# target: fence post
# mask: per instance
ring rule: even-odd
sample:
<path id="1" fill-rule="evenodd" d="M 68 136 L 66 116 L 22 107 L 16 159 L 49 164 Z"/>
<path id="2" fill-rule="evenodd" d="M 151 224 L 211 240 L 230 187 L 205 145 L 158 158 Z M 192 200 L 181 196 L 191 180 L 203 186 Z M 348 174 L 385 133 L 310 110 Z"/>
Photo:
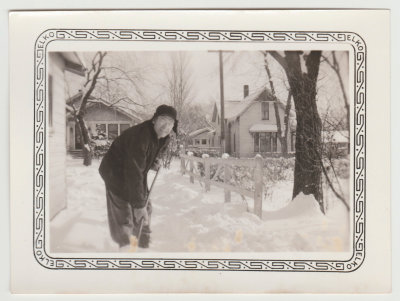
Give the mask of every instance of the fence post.
<path id="1" fill-rule="evenodd" d="M 181 156 L 181 173 L 184 175 L 186 171 L 185 162 L 185 160 L 183 156 Z"/>
<path id="2" fill-rule="evenodd" d="M 229 165 L 228 164 L 224 164 L 224 182 L 225 184 L 229 184 L 231 177 L 231 169 Z M 225 188 L 224 189 L 225 199 L 225 203 L 227 203 L 231 201 L 231 192 L 229 189 Z M 230 158 L 228 157 L 230 156 L 226 154 L 226 155 L 221 158 L 225 159 Z"/>
<path id="3" fill-rule="evenodd" d="M 255 187 L 254 200 L 254 213 L 260 218 L 262 218 L 262 202 L 263 180 L 263 160 L 261 155 L 257 154 L 255 158 L 255 163 L 256 163 L 255 167 L 254 176 Z"/>
<path id="4" fill-rule="evenodd" d="M 205 169 L 205 189 L 206 191 L 210 191 L 210 160 L 209 160 L 206 158 L 204 158 L 204 164 L 203 162 Z"/>
<path id="5" fill-rule="evenodd" d="M 194 183 L 194 178 L 193 174 L 194 170 L 194 164 L 193 159 L 192 161 L 189 157 L 190 163 L 190 183 Z"/>

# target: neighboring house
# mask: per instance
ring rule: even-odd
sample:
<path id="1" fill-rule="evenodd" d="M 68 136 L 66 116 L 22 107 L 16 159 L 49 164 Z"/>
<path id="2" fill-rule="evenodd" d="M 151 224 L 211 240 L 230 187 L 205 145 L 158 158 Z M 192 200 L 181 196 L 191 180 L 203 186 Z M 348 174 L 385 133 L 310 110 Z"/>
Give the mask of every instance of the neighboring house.
<path id="1" fill-rule="evenodd" d="M 86 106 L 86 112 L 84 118 L 90 137 L 94 140 L 112 141 L 124 131 L 130 127 L 142 121 L 138 116 L 129 109 L 118 106 L 111 106 L 104 101 L 96 100 L 91 96 Z M 67 142 L 67 148 L 69 152 L 80 151 L 82 148 L 81 137 L 79 132 L 79 128 L 76 123 L 73 113 L 74 109 L 78 109 L 81 101 L 82 93 L 80 92 L 73 97 L 67 100 Z"/>
<path id="2" fill-rule="evenodd" d="M 65 121 L 66 119 L 65 104 L 66 97 L 65 76 L 67 72 L 71 72 L 75 77 L 82 77 L 85 73 L 84 65 L 82 59 L 74 52 L 49 52 L 48 58 L 49 62 L 47 89 L 47 119 L 49 143 L 48 144 L 49 150 L 48 163 L 49 195 L 49 200 L 50 218 L 52 218 L 61 210 L 66 207 L 66 143 L 66 132 Z"/>
<path id="3" fill-rule="evenodd" d="M 206 148 L 213 147 L 214 138 L 215 134 L 215 130 L 211 128 L 204 128 L 192 132 L 189 134 L 189 138 L 188 145 L 200 148 Z"/>
<path id="4" fill-rule="evenodd" d="M 281 145 L 277 135 L 278 130 L 274 107 L 274 99 L 270 91 L 266 88 L 259 89 L 250 95 L 248 93 L 248 86 L 244 85 L 244 99 L 237 101 L 225 101 L 224 111 L 225 143 L 225 151 L 233 156 L 240 157 L 252 157 L 256 154 L 268 155 L 281 152 Z M 216 131 L 214 139 L 211 144 L 214 146 L 220 146 L 221 136 L 221 123 L 220 104 L 215 103 L 212 116 L 212 124 Z M 288 151 L 293 153 L 295 142 L 294 136 L 293 121 L 294 114 L 291 110 L 290 115 L 289 129 L 287 137 Z M 283 133 L 284 131 L 284 119 L 285 105 L 278 100 L 278 108 Z"/>
<path id="5" fill-rule="evenodd" d="M 345 131 L 322 131 L 322 136 L 321 134 L 322 141 L 325 147 L 326 155 L 336 157 L 348 154 L 350 153 L 350 140 L 349 131 L 343 130 Z"/>

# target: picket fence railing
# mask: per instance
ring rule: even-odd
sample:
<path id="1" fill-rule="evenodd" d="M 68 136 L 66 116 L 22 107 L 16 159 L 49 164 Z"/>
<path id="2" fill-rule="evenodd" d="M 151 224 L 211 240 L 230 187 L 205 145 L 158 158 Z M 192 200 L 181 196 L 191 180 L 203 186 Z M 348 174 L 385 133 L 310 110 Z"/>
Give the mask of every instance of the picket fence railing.
<path id="1" fill-rule="evenodd" d="M 214 157 L 202 158 L 196 157 L 192 155 L 181 155 L 181 170 L 182 174 L 188 174 L 190 177 L 190 182 L 194 184 L 194 178 L 205 184 L 205 190 L 209 192 L 211 184 L 212 185 L 223 188 L 225 196 L 225 202 L 231 202 L 231 192 L 236 192 L 243 196 L 247 196 L 254 199 L 254 212 L 258 217 L 262 218 L 262 205 L 263 183 L 263 159 L 261 155 L 256 155 L 255 159 L 244 159 L 222 158 L 212 158 Z M 241 166 L 254 168 L 253 178 L 255 187 L 254 191 L 235 186 L 229 183 L 232 175 L 232 166 Z M 194 173 L 195 167 L 195 162 L 203 163 L 204 169 L 204 176 Z M 216 178 L 223 170 L 224 179 L 223 183 L 215 180 Z M 217 165 L 217 169 L 212 179 L 211 177 L 211 165 Z"/>

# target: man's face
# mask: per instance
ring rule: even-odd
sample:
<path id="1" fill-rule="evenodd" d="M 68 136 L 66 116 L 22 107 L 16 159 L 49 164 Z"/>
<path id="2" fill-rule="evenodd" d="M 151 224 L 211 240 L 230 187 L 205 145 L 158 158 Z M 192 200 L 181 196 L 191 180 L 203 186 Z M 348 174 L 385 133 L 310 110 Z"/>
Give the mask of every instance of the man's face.
<path id="1" fill-rule="evenodd" d="M 174 124 L 174 119 L 168 116 L 162 115 L 161 116 L 157 116 L 154 122 L 154 128 L 158 138 L 162 138 L 165 137 L 170 134 L 173 128 Z"/>

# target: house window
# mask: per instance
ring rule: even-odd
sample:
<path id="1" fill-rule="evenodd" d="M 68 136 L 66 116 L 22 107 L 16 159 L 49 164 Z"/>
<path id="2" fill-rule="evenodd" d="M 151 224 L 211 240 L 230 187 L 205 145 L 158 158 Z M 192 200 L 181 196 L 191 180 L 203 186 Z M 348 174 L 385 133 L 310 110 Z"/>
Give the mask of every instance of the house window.
<path id="1" fill-rule="evenodd" d="M 271 132 L 273 133 L 269 133 L 271 134 L 271 138 L 272 152 L 277 152 L 277 132 Z"/>
<path id="2" fill-rule="evenodd" d="M 106 139 L 106 124 L 96 124 L 96 136 L 95 136 L 96 138 L 101 140 L 102 139 Z"/>
<path id="3" fill-rule="evenodd" d="M 254 152 L 258 152 L 260 151 L 259 142 L 259 133 L 254 133 Z"/>
<path id="4" fill-rule="evenodd" d="M 263 101 L 262 103 L 261 101 L 262 111 L 262 120 L 269 120 L 269 102 L 267 102 Z"/>
<path id="5" fill-rule="evenodd" d="M 118 124 L 108 124 L 108 140 L 114 140 L 118 135 Z"/>
<path id="6" fill-rule="evenodd" d="M 49 76 L 48 88 L 49 93 L 48 98 L 49 96 L 48 103 L 48 107 L 49 113 L 48 111 L 49 125 L 51 128 L 53 124 L 53 78 L 50 74 Z"/>
<path id="7" fill-rule="evenodd" d="M 267 139 L 269 135 L 268 136 L 266 135 L 270 133 L 260 133 L 260 152 L 271 152 L 271 148 L 270 139 Z"/>
<path id="8" fill-rule="evenodd" d="M 255 133 L 254 136 L 254 152 L 269 153 L 273 152 L 277 152 L 277 133 L 275 132 L 268 132 L 266 133 Z"/>
<path id="9" fill-rule="evenodd" d="M 202 139 L 202 144 L 205 145 L 207 144 L 207 140 L 206 139 Z"/>
<path id="10" fill-rule="evenodd" d="M 121 134 L 131 126 L 128 124 L 120 124 L 120 134 Z"/>

